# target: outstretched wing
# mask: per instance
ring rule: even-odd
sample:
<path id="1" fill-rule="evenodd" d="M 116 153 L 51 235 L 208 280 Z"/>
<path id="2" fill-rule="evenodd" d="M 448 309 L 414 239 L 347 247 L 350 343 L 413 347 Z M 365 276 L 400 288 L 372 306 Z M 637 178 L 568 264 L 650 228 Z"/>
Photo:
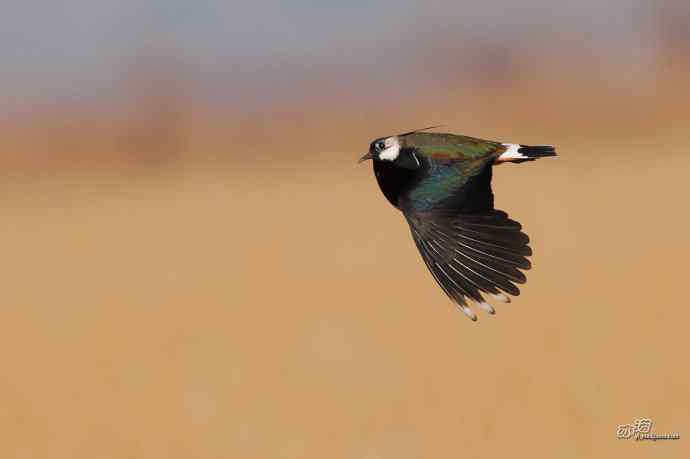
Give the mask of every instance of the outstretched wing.
<path id="1" fill-rule="evenodd" d="M 509 301 L 505 293 L 516 296 L 521 292 L 516 285 L 524 283 L 526 278 L 522 271 L 532 267 L 527 257 L 532 254 L 528 236 L 521 231 L 521 225 L 508 217 L 507 213 L 493 208 L 493 195 L 490 188 L 491 174 L 491 164 L 483 164 L 475 174 L 464 178 L 460 186 L 444 200 L 437 201 L 431 206 L 423 199 L 407 198 L 402 208 L 410 226 L 413 238 L 425 263 L 435 279 L 447 295 L 458 304 L 471 319 L 476 320 L 476 316 L 467 305 L 471 300 L 492 314 L 494 309 L 485 301 L 484 295 L 489 294 L 502 301 Z"/>

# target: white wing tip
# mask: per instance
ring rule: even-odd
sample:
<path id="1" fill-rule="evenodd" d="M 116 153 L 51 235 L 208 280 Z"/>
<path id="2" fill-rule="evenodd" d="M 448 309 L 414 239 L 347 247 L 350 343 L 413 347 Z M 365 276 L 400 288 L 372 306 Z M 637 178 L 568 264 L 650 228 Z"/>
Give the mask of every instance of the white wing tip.
<path id="1" fill-rule="evenodd" d="M 485 302 L 479 302 L 478 305 L 481 309 L 489 314 L 493 315 L 496 312 L 494 308 L 489 304 Z"/>
<path id="2" fill-rule="evenodd" d="M 462 311 L 467 317 L 473 321 L 477 321 L 477 316 L 468 306 L 464 305 L 460 305 L 460 307 Z"/>
<path id="3" fill-rule="evenodd" d="M 511 301 L 510 297 L 502 293 L 499 293 L 495 294 L 491 294 L 491 296 L 497 300 L 502 302 L 505 303 L 510 303 Z"/>

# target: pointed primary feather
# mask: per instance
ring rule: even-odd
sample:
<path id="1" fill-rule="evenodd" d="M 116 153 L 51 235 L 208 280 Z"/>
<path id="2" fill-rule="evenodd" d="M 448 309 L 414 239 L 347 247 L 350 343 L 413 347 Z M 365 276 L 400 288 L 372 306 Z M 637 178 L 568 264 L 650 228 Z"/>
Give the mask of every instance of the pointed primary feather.
<path id="1" fill-rule="evenodd" d="M 495 313 L 495 309 L 489 304 L 485 302 L 481 302 L 477 304 L 480 308 L 489 314 L 494 315 Z"/>
<path id="2" fill-rule="evenodd" d="M 498 301 L 500 301 L 504 303 L 509 303 L 511 302 L 510 297 L 507 296 L 501 293 L 497 293 L 499 294 L 493 294 L 489 295 L 491 296 Z"/>

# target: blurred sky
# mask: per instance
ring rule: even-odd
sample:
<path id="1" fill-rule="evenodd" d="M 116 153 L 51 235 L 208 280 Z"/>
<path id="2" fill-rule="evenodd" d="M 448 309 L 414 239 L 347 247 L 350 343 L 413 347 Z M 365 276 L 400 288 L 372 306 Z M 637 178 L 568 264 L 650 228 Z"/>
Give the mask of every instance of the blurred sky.
<path id="1" fill-rule="evenodd" d="M 254 1 L 250 2 L 159 0 L 126 0 L 114 1 L 68 0 L 57 2 L 31 0 L 13 1 L 0 16 L 1 100 L 9 107 L 32 101 L 40 103 L 86 101 L 118 96 L 132 67 L 153 60 L 176 69 L 197 88 L 204 88 L 211 98 L 230 99 L 241 96 L 271 97 L 290 94 L 298 85 L 318 81 L 364 81 L 371 90 L 388 87 L 393 80 L 406 90 L 412 82 L 424 80 L 440 62 L 461 59 L 464 51 L 478 54 L 509 48 L 528 54 L 533 61 L 548 60 L 555 56 L 566 62 L 564 48 L 620 62 L 645 62 L 655 44 L 655 18 L 664 7 L 677 16 L 689 16 L 690 2 L 638 0 L 581 0 L 574 2 L 542 0 L 462 2 L 447 0 L 420 2 L 410 0 L 366 2 L 360 0 L 340 1 Z M 473 74 L 471 64 L 458 73 Z"/>

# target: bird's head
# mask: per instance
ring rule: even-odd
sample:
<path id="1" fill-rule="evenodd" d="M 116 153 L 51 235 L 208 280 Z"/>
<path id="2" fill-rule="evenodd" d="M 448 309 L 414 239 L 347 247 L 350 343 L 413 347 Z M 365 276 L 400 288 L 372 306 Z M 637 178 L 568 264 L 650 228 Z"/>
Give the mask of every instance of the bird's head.
<path id="1" fill-rule="evenodd" d="M 392 136 L 390 137 L 383 137 L 375 140 L 370 144 L 369 151 L 358 161 L 361 162 L 368 160 L 381 161 L 389 161 L 394 162 L 399 156 L 401 148 L 400 142 L 398 136 Z"/>
<path id="2" fill-rule="evenodd" d="M 422 163 L 419 158 L 415 153 L 413 148 L 406 148 L 402 134 L 397 136 L 385 137 L 379 138 L 370 143 L 369 151 L 359 160 L 360 163 L 367 160 L 373 160 L 375 168 L 382 167 L 391 166 L 395 168 L 404 169 L 415 171 L 423 168 Z"/>
<path id="3" fill-rule="evenodd" d="M 382 164 L 391 163 L 396 167 L 415 170 L 424 167 L 419 158 L 415 153 L 415 149 L 410 147 L 408 137 L 419 132 L 439 127 L 441 126 L 430 126 L 423 128 L 393 136 L 379 138 L 371 142 L 368 152 L 360 158 L 359 163 L 368 160 L 372 160 L 376 163 Z"/>

